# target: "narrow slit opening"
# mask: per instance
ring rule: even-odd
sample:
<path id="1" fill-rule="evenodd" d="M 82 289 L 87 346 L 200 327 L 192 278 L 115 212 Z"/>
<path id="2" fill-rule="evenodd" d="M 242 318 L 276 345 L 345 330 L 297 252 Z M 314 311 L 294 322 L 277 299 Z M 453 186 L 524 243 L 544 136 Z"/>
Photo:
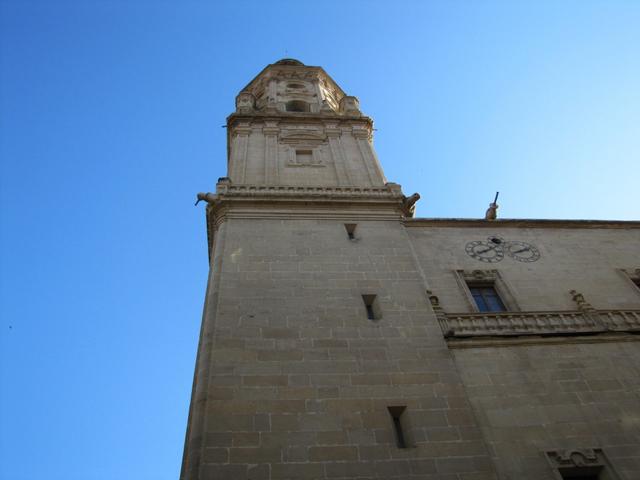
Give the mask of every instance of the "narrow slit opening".
<path id="1" fill-rule="evenodd" d="M 348 237 L 351 240 L 355 240 L 355 229 L 356 231 L 357 224 L 344 224 Z"/>
<path id="2" fill-rule="evenodd" d="M 367 319 L 372 320 L 377 320 L 381 318 L 380 310 L 377 304 L 377 295 L 361 295 L 366 309 Z"/>
<path id="3" fill-rule="evenodd" d="M 375 315 L 373 310 L 373 306 L 371 305 L 366 305 L 367 315 L 368 319 L 372 320 L 375 319 Z"/>
<path id="4" fill-rule="evenodd" d="M 403 449 L 408 448 L 408 444 L 405 433 L 403 427 L 402 416 L 406 409 L 406 406 L 393 406 L 387 408 L 392 418 L 394 431 L 396 442 L 396 446 Z"/>

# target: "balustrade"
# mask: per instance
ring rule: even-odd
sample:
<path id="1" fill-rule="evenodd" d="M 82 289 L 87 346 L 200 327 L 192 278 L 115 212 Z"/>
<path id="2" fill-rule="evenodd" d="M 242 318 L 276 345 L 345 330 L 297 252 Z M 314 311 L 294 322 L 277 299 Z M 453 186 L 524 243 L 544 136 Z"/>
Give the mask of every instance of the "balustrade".
<path id="1" fill-rule="evenodd" d="M 516 312 L 446 313 L 441 310 L 436 312 L 445 337 L 511 336 L 534 335 L 560 335 L 601 333 L 610 331 L 621 332 L 640 332 L 640 310 L 582 311 L 578 310 L 574 311 Z"/>

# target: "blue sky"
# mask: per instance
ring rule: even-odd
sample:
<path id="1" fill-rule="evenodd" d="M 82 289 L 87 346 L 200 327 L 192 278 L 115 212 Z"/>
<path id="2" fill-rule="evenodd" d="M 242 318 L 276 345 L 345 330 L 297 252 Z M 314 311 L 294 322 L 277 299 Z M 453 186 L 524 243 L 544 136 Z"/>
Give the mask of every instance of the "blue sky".
<path id="1" fill-rule="evenodd" d="M 216 179 L 226 173 L 225 118 L 234 108 L 234 95 L 266 65 L 286 56 L 323 67 L 348 93 L 359 97 L 362 109 L 377 122 L 375 144 L 388 179 L 402 184 L 406 195 L 419 191 L 418 217 L 481 217 L 496 191 L 500 190 L 500 216 L 512 218 L 573 218 L 638 219 L 640 162 L 640 3 L 635 1 L 473 2 L 469 1 L 319 2 L 5 1 L 0 2 L 0 308 L 0 478 L 10 480 L 176 479 L 179 471 L 207 270 L 204 208 L 192 206 L 196 192 L 214 189 Z"/>

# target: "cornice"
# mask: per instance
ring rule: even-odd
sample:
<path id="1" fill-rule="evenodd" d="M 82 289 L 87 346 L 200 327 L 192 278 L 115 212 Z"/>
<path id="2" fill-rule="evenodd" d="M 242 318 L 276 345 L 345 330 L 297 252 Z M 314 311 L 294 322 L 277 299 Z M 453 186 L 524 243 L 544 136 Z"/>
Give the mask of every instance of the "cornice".
<path id="1" fill-rule="evenodd" d="M 329 187 L 321 186 L 253 185 L 232 184 L 229 182 L 222 181 L 217 184 L 216 195 L 221 196 L 249 196 L 253 197 L 260 196 L 267 196 L 271 197 L 275 196 L 298 197 L 305 199 L 318 196 L 330 198 L 341 197 L 341 198 L 380 197 L 399 199 L 404 198 L 399 185 L 390 183 L 378 187 L 336 186 Z"/>
<path id="2" fill-rule="evenodd" d="M 232 113 L 227 118 L 227 129 L 231 129 L 238 123 L 243 121 L 251 123 L 257 122 L 275 121 L 282 125 L 290 124 L 295 125 L 299 125 L 301 120 L 311 123 L 325 124 L 327 123 L 350 124 L 360 124 L 364 123 L 373 128 L 373 122 L 372 118 L 364 115 L 357 116 L 342 114 L 338 114 L 334 112 L 320 112 L 316 113 L 308 112 L 286 112 L 272 111 L 270 112 L 258 111 L 250 113 Z"/>
<path id="3" fill-rule="evenodd" d="M 532 345 L 557 345 L 605 343 L 636 342 L 640 341 L 640 335 L 629 333 L 606 333 L 602 334 L 589 336 L 584 335 L 580 336 L 564 336 L 552 337 L 538 336 L 509 338 L 493 337 L 489 337 L 466 339 L 447 339 L 447 346 L 451 349 L 495 348 L 496 347 L 512 347 Z"/>
<path id="4" fill-rule="evenodd" d="M 227 158 L 230 154 L 231 141 L 233 134 L 250 134 L 253 123 L 269 124 L 268 128 L 275 132 L 290 125 L 300 125 L 302 120 L 307 125 L 314 124 L 322 127 L 328 136 L 338 136 L 342 134 L 340 126 L 366 125 L 366 134 L 361 135 L 371 137 L 373 132 L 373 120 L 369 117 L 363 115 L 357 117 L 332 113 L 279 112 L 254 112 L 249 114 L 245 113 L 233 113 L 227 117 Z"/>
<path id="5" fill-rule="evenodd" d="M 254 202 L 240 203 L 235 202 L 212 206 L 207 206 L 208 224 L 215 230 L 223 222 L 229 219 L 267 220 L 329 220 L 346 221 L 391 221 L 398 222 L 402 215 L 393 205 L 386 205 L 360 204 L 351 204 L 347 205 L 335 203 L 318 204 L 312 205 L 287 202 L 263 204 Z"/>
<path id="6" fill-rule="evenodd" d="M 413 214 L 415 201 L 420 197 L 415 194 L 409 197 L 403 195 L 400 185 L 391 182 L 378 187 L 337 186 L 333 187 L 299 186 L 233 185 L 228 178 L 222 177 L 217 184 L 215 193 L 199 193 L 197 199 L 207 201 L 206 215 L 209 250 L 211 249 L 215 232 L 220 224 L 228 218 L 259 219 L 330 219 L 353 220 L 398 221 Z"/>
<path id="7" fill-rule="evenodd" d="M 301 206 L 308 210 L 316 208 L 345 210 L 361 207 L 369 209 L 375 208 L 395 211 L 395 219 L 399 220 L 412 214 L 412 205 L 407 204 L 407 198 L 402 193 L 399 186 L 391 184 L 380 187 L 317 187 L 295 186 L 235 185 L 218 183 L 216 193 L 200 194 L 199 198 L 207 202 L 212 213 L 233 208 L 253 209 L 263 211 L 264 209 L 297 208 Z"/>
<path id="8" fill-rule="evenodd" d="M 305 195 L 274 195 L 228 194 L 207 199 L 206 215 L 208 250 L 211 256 L 215 233 L 220 225 L 229 219 L 258 220 L 334 220 L 346 222 L 361 221 L 389 221 L 398 222 L 411 213 L 403 199 L 390 195 L 337 195 L 319 194 L 312 197 Z"/>
<path id="9" fill-rule="evenodd" d="M 501 219 L 495 220 L 473 219 L 451 218 L 408 218 L 404 220 L 405 227 L 433 227 L 456 228 L 486 228 L 490 229 L 503 228 L 556 228 L 579 229 L 636 229 L 640 228 L 640 221 L 608 220 L 579 220 L 557 219 Z"/>

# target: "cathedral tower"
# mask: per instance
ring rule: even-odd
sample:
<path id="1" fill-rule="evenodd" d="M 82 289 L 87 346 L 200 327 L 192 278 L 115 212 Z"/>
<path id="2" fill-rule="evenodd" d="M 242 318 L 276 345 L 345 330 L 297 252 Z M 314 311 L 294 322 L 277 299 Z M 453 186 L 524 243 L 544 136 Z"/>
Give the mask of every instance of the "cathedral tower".
<path id="1" fill-rule="evenodd" d="M 493 214 L 479 219 L 413 218 L 413 205 L 419 196 L 404 197 L 399 185 L 386 181 L 372 145 L 372 120 L 361 113 L 357 98 L 348 95 L 323 70 L 287 58 L 267 67 L 237 95 L 235 112 L 228 118 L 228 174 L 218 180 L 215 193 L 197 194 L 206 204 L 210 268 L 180 480 L 388 479 L 465 480 L 523 479 L 528 480 L 632 480 L 640 478 L 640 264 L 640 222 L 500 219 Z"/>
<path id="2" fill-rule="evenodd" d="M 437 471 L 433 454 L 446 451 L 445 470 L 477 473 L 476 479 L 491 477 L 491 465 L 462 392 L 461 384 L 427 295 L 424 280 L 402 222 L 412 216 L 417 195 L 405 198 L 399 185 L 386 181 L 372 145 L 372 119 L 362 114 L 357 98 L 346 94 L 322 68 L 307 66 L 296 60 L 285 59 L 268 66 L 237 95 L 235 112 L 228 117 L 228 175 L 219 179 L 215 193 L 197 195 L 207 203 L 210 270 L 189 417 L 181 479 L 424 478 Z"/>

